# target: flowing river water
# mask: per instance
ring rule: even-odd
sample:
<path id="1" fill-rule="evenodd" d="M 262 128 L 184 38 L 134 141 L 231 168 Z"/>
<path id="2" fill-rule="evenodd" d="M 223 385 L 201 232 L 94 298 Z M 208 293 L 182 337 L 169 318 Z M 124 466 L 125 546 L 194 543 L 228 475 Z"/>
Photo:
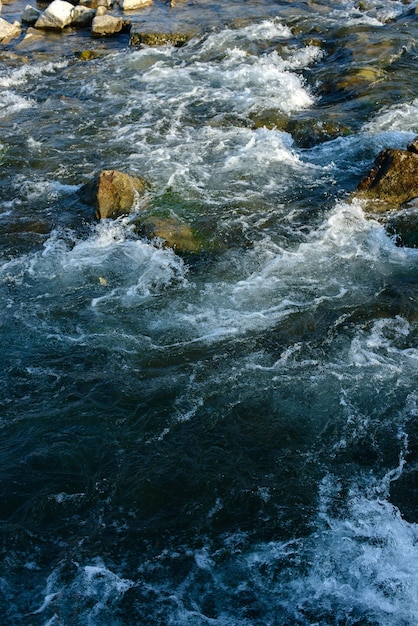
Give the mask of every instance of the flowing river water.
<path id="1" fill-rule="evenodd" d="M 350 195 L 382 147 L 405 148 L 418 132 L 418 20 L 414 6 L 390 0 L 319 2 L 228 1 L 213 4 L 198 1 L 176 8 L 182 20 L 202 24 L 186 47 L 130 48 L 126 38 L 92 42 L 81 34 L 49 35 L 46 49 L 18 53 L 6 47 L 0 63 L 0 134 L 1 532 L 0 609 L 4 625 L 291 626 L 412 626 L 418 624 L 418 249 L 399 247 L 380 222 L 367 217 Z M 184 257 L 134 232 L 131 217 L 95 222 L 93 210 L 80 200 L 79 188 L 104 168 L 135 172 L 151 181 L 150 201 L 155 209 L 190 223 L 205 244 L 202 254 Z M 168 8 L 157 0 L 143 15 L 164 25 Z M 83 60 L 78 51 L 94 47 L 94 57 Z M 4 18 L 23 7 L 4 5 Z"/>

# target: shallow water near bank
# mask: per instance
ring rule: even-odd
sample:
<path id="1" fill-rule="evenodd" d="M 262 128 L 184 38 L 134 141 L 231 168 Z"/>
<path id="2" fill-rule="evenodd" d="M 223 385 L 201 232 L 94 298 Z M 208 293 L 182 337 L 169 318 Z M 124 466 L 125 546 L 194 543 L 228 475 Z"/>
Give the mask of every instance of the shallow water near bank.
<path id="1" fill-rule="evenodd" d="M 405 148 L 418 132 L 416 21 L 414 6 L 395 2 L 371 2 L 362 12 L 351 2 L 318 3 L 230 2 L 212 6 L 199 2 L 179 7 L 186 22 L 199 9 L 208 23 L 185 47 L 129 48 L 126 41 L 93 43 L 103 54 L 84 62 L 78 54 L 85 44 L 51 42 L 53 53 L 18 53 L 0 66 L 0 172 L 1 430 L 2 556 L 0 602 L 4 624 L 110 624 L 263 626 L 304 625 L 413 626 L 417 621 L 417 306 L 417 249 L 398 247 L 379 221 L 367 218 L 358 202 L 349 200 L 353 190 L 383 146 Z M 132 171 L 150 180 L 149 202 L 153 211 L 175 216 L 190 225 L 205 244 L 201 255 L 182 255 L 136 233 L 132 216 L 96 223 L 93 209 L 82 201 L 79 188 L 105 167 Z M 169 11 L 158 2 L 138 20 L 153 20 Z"/>

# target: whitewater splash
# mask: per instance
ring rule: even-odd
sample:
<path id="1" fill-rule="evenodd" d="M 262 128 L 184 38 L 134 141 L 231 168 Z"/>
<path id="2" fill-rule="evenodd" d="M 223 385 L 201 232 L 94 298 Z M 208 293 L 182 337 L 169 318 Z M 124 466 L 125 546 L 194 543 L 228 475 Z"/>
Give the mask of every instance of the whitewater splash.
<path id="1" fill-rule="evenodd" d="M 365 215 L 360 204 L 349 199 L 352 190 L 382 147 L 405 147 L 416 134 L 415 22 L 403 3 L 372 2 L 365 8 L 345 1 L 335 5 L 280 5 L 280 18 L 247 21 L 199 35 L 179 50 L 168 47 L 116 51 L 84 63 L 59 51 L 53 63 L 34 56 L 24 65 L 1 69 L 0 224 L 1 441 L 2 531 L 1 609 L 5 624 L 108 624 L 264 626 L 414 626 L 417 620 L 416 405 L 417 324 L 416 249 L 399 248 L 380 222 Z M 81 202 L 78 189 L 101 168 L 131 169 L 151 180 L 151 210 L 190 223 L 208 244 L 201 256 L 187 258 L 135 232 L 133 216 L 95 222 L 92 209 Z M 378 62 L 379 81 L 347 91 L 336 87 L 340 73 L 352 74 Z M 362 37 L 376 45 L 362 50 Z M 332 118 L 335 132 L 323 132 Z"/>

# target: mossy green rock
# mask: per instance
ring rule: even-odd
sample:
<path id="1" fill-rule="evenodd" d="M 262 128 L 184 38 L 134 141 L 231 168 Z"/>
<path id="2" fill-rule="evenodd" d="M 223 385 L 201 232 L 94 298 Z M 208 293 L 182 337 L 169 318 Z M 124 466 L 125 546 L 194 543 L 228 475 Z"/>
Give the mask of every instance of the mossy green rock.
<path id="1" fill-rule="evenodd" d="M 176 47 L 180 47 L 186 44 L 190 39 L 192 35 L 185 33 L 144 32 L 139 30 L 134 26 L 133 26 L 130 33 L 130 40 L 129 42 L 131 46 L 139 46 L 143 45 L 148 46 L 157 46 L 170 45 Z"/>
<path id="2" fill-rule="evenodd" d="M 162 240 L 164 245 L 171 248 L 180 254 L 196 254 L 202 251 L 202 243 L 189 225 L 174 217 L 141 216 L 138 220 L 138 230 L 150 238 L 157 238 Z"/>

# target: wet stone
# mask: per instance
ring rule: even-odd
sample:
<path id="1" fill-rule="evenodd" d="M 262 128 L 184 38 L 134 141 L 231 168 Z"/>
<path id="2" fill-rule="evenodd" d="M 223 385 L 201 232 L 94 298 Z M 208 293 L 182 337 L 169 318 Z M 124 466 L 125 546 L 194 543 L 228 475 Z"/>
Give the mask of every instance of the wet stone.
<path id="1" fill-rule="evenodd" d="M 376 158 L 369 173 L 365 176 L 356 189 L 356 196 L 367 201 L 367 208 L 376 211 L 384 211 L 398 208 L 403 204 L 418 197 L 418 155 L 410 150 L 390 149 L 384 149 Z"/>
<path id="2" fill-rule="evenodd" d="M 34 25 L 41 15 L 41 11 L 35 8 L 30 5 L 27 5 L 24 10 L 22 14 L 21 19 L 22 23 L 30 25 Z"/>
<path id="3" fill-rule="evenodd" d="M 134 25 L 131 30 L 130 37 L 130 46 L 139 46 L 143 45 L 148 46 L 155 46 L 170 45 L 176 47 L 180 47 L 186 44 L 191 38 L 191 34 L 183 33 L 144 32 L 140 29 L 140 25 L 136 26 Z"/>
<path id="4" fill-rule="evenodd" d="M 131 175 L 115 170 L 103 170 L 97 178 L 86 185 L 81 190 L 81 197 L 86 203 L 91 204 L 96 208 L 96 217 L 100 219 L 109 218 L 115 218 L 119 216 L 128 214 L 133 208 L 137 198 L 143 196 L 149 184 L 143 178 Z"/>

